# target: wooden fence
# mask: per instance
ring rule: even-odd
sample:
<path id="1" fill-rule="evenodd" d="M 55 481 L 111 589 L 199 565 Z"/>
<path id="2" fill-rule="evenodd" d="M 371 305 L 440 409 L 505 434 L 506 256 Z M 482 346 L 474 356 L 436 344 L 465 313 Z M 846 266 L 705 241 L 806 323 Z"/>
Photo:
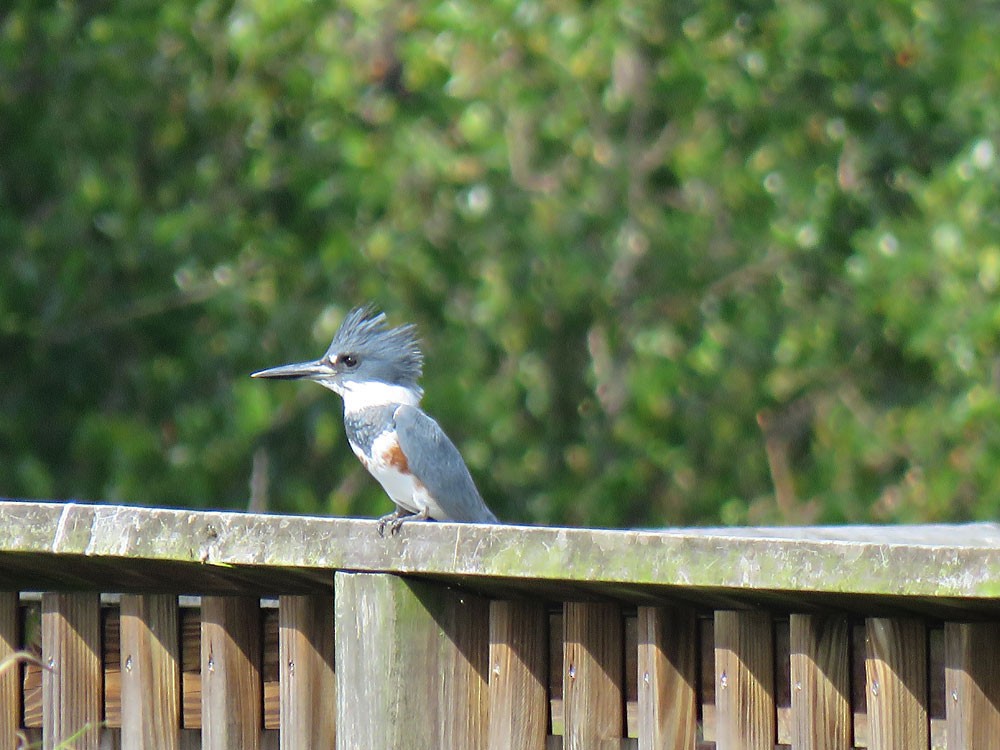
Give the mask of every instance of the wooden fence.
<path id="1" fill-rule="evenodd" d="M 398 536 L 381 539 L 373 521 L 0 501 L 0 749 L 31 743 L 48 748 L 401 748 L 405 749 L 702 748 L 769 750 L 775 748 L 969 749 L 1000 747 L 1000 530 L 990 525 L 843 529 L 618 531 L 411 523 Z"/>

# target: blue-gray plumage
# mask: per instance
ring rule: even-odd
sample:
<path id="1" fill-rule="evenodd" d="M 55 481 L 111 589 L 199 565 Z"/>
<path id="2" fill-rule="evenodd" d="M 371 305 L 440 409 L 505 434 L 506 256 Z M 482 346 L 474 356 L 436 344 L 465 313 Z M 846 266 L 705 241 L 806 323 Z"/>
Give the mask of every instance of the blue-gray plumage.
<path id="1" fill-rule="evenodd" d="M 377 406 L 367 407 L 352 414 L 346 413 L 344 418 L 345 430 L 349 443 L 355 450 L 359 449 L 366 455 L 371 455 L 373 443 L 377 437 L 392 428 L 394 413 L 398 406 L 390 403 L 383 406 Z"/>
<path id="2" fill-rule="evenodd" d="M 254 373 L 253 377 L 294 379 L 309 378 L 338 393 L 343 398 L 345 429 L 350 447 L 373 476 L 378 480 L 397 507 L 396 511 L 379 519 L 379 534 L 383 533 L 387 523 L 394 534 L 406 519 L 494 523 L 498 521 L 482 499 L 460 453 L 438 424 L 418 407 L 423 392 L 418 384 L 423 361 L 412 324 L 390 329 L 385 326 L 385 316 L 368 306 L 350 311 L 321 360 L 277 367 Z"/>
<path id="3" fill-rule="evenodd" d="M 431 497 L 436 499 L 442 514 L 455 521 L 472 521 L 496 523 L 497 519 L 482 500 L 466 465 L 456 447 L 436 422 L 419 408 L 403 404 L 394 413 L 395 430 L 399 446 L 408 463 L 411 473 L 425 485 Z"/>

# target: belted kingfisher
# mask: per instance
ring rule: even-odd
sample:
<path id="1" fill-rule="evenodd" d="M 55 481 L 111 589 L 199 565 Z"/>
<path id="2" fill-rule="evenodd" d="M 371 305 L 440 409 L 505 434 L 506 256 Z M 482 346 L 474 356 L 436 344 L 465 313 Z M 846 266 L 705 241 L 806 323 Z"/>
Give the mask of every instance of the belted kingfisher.
<path id="1" fill-rule="evenodd" d="M 312 380 L 342 396 L 345 428 L 350 447 L 396 505 L 395 511 L 379 519 L 378 532 L 383 535 L 387 524 L 391 534 L 397 533 L 404 521 L 433 519 L 443 521 L 497 523 L 497 518 L 484 503 L 458 450 L 437 423 L 418 407 L 423 392 L 418 383 L 424 363 L 413 324 L 388 329 L 384 315 L 370 306 L 353 309 L 344 320 L 325 355 L 319 360 L 280 366 L 253 373 L 252 377 Z"/>

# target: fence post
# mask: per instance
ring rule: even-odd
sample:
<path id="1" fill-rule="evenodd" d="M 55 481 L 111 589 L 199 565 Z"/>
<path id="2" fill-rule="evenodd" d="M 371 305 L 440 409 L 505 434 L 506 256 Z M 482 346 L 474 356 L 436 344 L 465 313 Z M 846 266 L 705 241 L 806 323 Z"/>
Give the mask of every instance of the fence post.
<path id="1" fill-rule="evenodd" d="M 487 600 L 438 584 L 409 580 L 391 574 L 337 572 L 335 579 L 335 641 L 337 696 L 337 747 L 341 750 L 358 750 L 366 748 L 480 750 L 486 747 L 488 712 L 487 676 L 489 639 L 489 609 Z"/>

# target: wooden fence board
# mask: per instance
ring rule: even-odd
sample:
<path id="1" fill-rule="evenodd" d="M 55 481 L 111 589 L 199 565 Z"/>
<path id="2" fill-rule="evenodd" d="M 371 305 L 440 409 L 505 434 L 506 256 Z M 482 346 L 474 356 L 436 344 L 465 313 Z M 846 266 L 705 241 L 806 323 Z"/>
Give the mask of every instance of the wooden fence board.
<path id="1" fill-rule="evenodd" d="M 0 672 L 0 747 L 10 744 L 12 730 L 50 747 L 69 730 L 68 712 L 89 716 L 91 729 L 70 742 L 77 747 L 137 746 L 160 725 L 180 737 L 147 742 L 180 749 L 200 745 L 204 706 L 205 746 L 278 748 L 280 725 L 284 746 L 333 744 L 333 732 L 316 727 L 336 717 L 322 705 L 339 705 L 332 689 L 303 687 L 301 648 L 312 642 L 303 632 L 331 626 L 288 606 L 300 596 L 332 599 L 334 569 L 403 586 L 354 592 L 387 607 L 388 634 L 360 636 L 371 646 L 388 644 L 402 666 L 395 687 L 421 693 L 409 702 L 431 712 L 417 720 L 394 719 L 408 736 L 388 745 L 475 748 L 519 744 L 502 736 L 531 736 L 522 745 L 570 748 L 594 740 L 625 748 L 718 741 L 718 748 L 788 743 L 794 747 L 987 747 L 1000 733 L 1000 669 L 999 526 L 880 529 L 618 531 L 420 523 L 373 545 L 373 522 L 63 504 L 5 503 L 0 548 L 0 587 L 27 589 L 23 595 L 0 594 L 0 657 L 26 644 L 58 668 L 19 667 L 12 700 L 6 674 Z M 200 612 L 182 607 L 174 616 L 176 721 L 154 695 L 169 688 L 143 688 L 142 638 L 154 630 L 139 605 L 156 601 L 155 593 L 199 593 L 220 600 L 220 592 L 253 595 L 245 611 L 255 636 L 239 635 L 244 617 L 230 614 L 219 630 L 245 646 L 234 651 L 254 664 L 244 685 L 223 659 L 203 659 L 202 648 L 210 648 L 212 598 L 207 599 L 204 640 Z M 481 597 L 527 597 L 518 604 L 542 619 L 524 656 L 498 634 L 518 627 L 518 617 Z M 682 602 L 699 610 L 694 637 L 657 634 L 671 624 L 657 618 L 676 611 L 665 602 Z M 227 694 L 245 694 L 254 711 L 210 709 L 216 667 Z M 690 709 L 680 663 L 670 662 L 671 647 L 693 655 L 694 709 Z M 591 686 L 610 680 L 613 689 L 580 689 L 588 662 L 599 666 Z M 67 679 L 83 672 L 99 643 L 102 654 L 93 679 Z M 55 590 L 89 591 L 59 599 L 32 594 L 52 584 Z M 96 591 L 127 591 L 119 617 L 116 593 L 94 606 Z M 258 601 L 261 591 L 282 595 L 284 611 Z M 603 607 L 615 612 L 610 630 L 591 615 Z M 353 640 L 344 632 L 319 638 L 327 643 Z M 708 613 L 749 607 L 768 614 Z M 241 729 L 215 725 L 236 715 Z M 326 680 L 338 682 L 326 656 Z M 509 708 L 529 700 L 533 709 Z M 341 614 L 356 626 L 360 616 Z"/>
<path id="2" fill-rule="evenodd" d="M 42 649 L 43 745 L 46 750 L 51 750 L 63 743 L 71 743 L 75 750 L 98 750 L 101 732 L 103 679 L 101 654 L 100 601 L 97 593 L 45 593 L 42 600 Z"/>
<path id="3" fill-rule="evenodd" d="M 280 722 L 280 687 L 279 648 L 279 610 L 274 606 L 261 607 L 261 685 L 263 705 L 263 727 L 265 731 L 278 730 Z"/>
<path id="4" fill-rule="evenodd" d="M 523 600 L 497 600 L 490 603 L 490 671 L 489 675 L 490 717 L 488 747 L 492 750 L 519 748 L 526 750 L 544 750 L 549 724 L 548 685 L 548 614 L 542 602 Z"/>
<path id="5" fill-rule="evenodd" d="M 698 625 L 695 611 L 684 608 L 638 607 L 638 614 L 638 745 L 641 750 L 658 750 L 663 747 L 675 750 L 694 750 L 697 739 L 697 663 Z"/>
<path id="6" fill-rule="evenodd" d="M 200 609 L 182 607 L 179 613 L 179 625 L 181 636 L 180 658 L 182 706 L 181 711 L 182 727 L 187 730 L 200 730 L 202 705 L 201 644 L 202 630 Z"/>
<path id="7" fill-rule="evenodd" d="M 100 611 L 103 675 L 103 727 L 119 730 L 121 726 L 121 676 L 120 641 L 120 611 L 118 607 L 102 607 Z M 115 648 L 107 648 L 109 643 L 117 644 Z M 114 736 L 120 734 L 115 730 Z"/>
<path id="8" fill-rule="evenodd" d="M 947 750 L 979 750 L 1000 746 L 1000 622 L 978 622 L 974 623 L 946 623 L 945 628 L 945 650 Z"/>
<path id="9" fill-rule="evenodd" d="M 337 572 L 335 582 L 336 611 L 337 747 L 346 750 L 362 747 L 389 747 L 401 750 L 416 750 L 433 747 L 443 750 L 479 750 L 486 745 L 488 726 L 488 688 L 489 626 L 488 603 L 483 599 L 439 585 L 411 581 L 392 575 Z M 415 675 L 420 675 L 417 689 L 413 689 Z"/>
<path id="10" fill-rule="evenodd" d="M 22 603 L 19 620 L 22 647 L 39 661 L 30 660 L 24 664 L 23 677 L 23 695 L 22 699 L 23 723 L 25 729 L 38 730 L 38 740 L 36 744 L 40 744 L 42 721 L 42 679 L 41 654 L 41 600 L 36 602 Z"/>
<path id="11" fill-rule="evenodd" d="M 927 627 L 928 655 L 928 712 L 931 750 L 944 750 L 947 745 L 947 710 L 945 697 L 946 685 L 945 632 L 944 623 L 925 623 Z M 1000 750 L 1000 735 L 996 735 L 998 739 L 998 750 Z"/>
<path id="12" fill-rule="evenodd" d="M 569 750 L 592 750 L 596 748 L 619 748 L 625 732 L 623 681 L 623 617 L 620 607 L 615 603 L 565 602 L 563 615 L 564 638 L 563 678 L 564 694 L 564 749 Z"/>
<path id="13" fill-rule="evenodd" d="M 790 618 L 790 668 L 792 721 L 791 745 L 798 750 L 849 750 L 852 746 L 852 720 L 850 703 L 849 662 L 849 626 L 846 617 L 837 615 L 815 615 L 793 614 Z"/>
<path id="14" fill-rule="evenodd" d="M 773 750 L 776 740 L 776 720 L 774 694 L 774 656 L 772 619 L 769 613 L 750 611 L 716 611 L 715 618 L 716 747 L 720 750 Z"/>
<path id="15" fill-rule="evenodd" d="M 548 644 L 549 664 L 549 690 L 550 722 L 552 735 L 559 735 L 560 741 L 564 728 L 564 674 L 563 663 L 564 653 L 563 642 L 564 632 L 562 607 L 555 611 L 550 611 L 549 616 Z"/>
<path id="16" fill-rule="evenodd" d="M 852 714 L 854 745 L 858 747 L 867 748 L 869 744 L 868 700 L 866 670 L 866 660 L 867 644 L 866 627 L 863 621 L 851 623 L 849 627 L 850 633 L 850 642 L 849 657 L 851 661 L 850 671 L 851 695 L 850 703 Z"/>
<path id="17" fill-rule="evenodd" d="M 698 619 L 699 641 L 698 688 L 699 702 L 699 715 L 702 727 L 702 737 L 705 741 L 714 743 L 716 739 L 716 690 L 714 621 L 714 617 L 702 617 Z"/>
<path id="18" fill-rule="evenodd" d="M 603 530 L 444 523 L 416 524 L 397 538 L 375 545 L 375 521 L 339 518 L 317 518 L 102 505 L 4 501 L 0 578 L 6 588 L 80 589 L 87 583 L 119 591 L 301 593 L 329 591 L 329 570 L 417 573 L 464 582 L 556 590 L 571 582 L 578 591 L 644 594 L 643 587 L 672 586 L 683 588 L 692 601 L 721 597 L 759 601 L 764 590 L 770 601 L 801 606 L 803 601 L 838 600 L 871 615 L 869 595 L 881 598 L 881 604 L 939 609 L 947 605 L 967 611 L 977 604 L 996 612 L 995 581 L 1000 579 L 1000 528 L 989 525 L 880 528 Z"/>
<path id="19" fill-rule="evenodd" d="M 262 730 L 261 653 L 261 616 L 258 599 L 253 597 L 211 596 L 202 598 L 201 660 L 202 734 L 204 750 L 259 750 Z"/>
<path id="20" fill-rule="evenodd" d="M 131 750 L 177 750 L 180 746 L 180 689 L 178 608 L 176 595 L 123 595 L 120 604 L 121 724 L 123 745 Z"/>
<path id="21" fill-rule="evenodd" d="M 22 699 L 19 681 L 21 666 L 16 654 L 20 649 L 19 629 L 18 596 L 16 592 L 0 592 L 0 747 L 17 747 L 17 733 L 20 728 Z"/>
<path id="22" fill-rule="evenodd" d="M 442 732 L 440 740 L 436 747 L 466 750 L 485 750 L 488 741 L 489 701 L 488 681 L 489 661 L 489 600 L 469 593 L 449 590 L 447 606 L 436 614 L 436 622 L 445 634 L 439 652 L 442 680 L 442 705 L 446 707 L 441 716 Z M 437 585 L 433 595 L 423 594 L 433 602 L 438 600 Z"/>
<path id="23" fill-rule="evenodd" d="M 280 735 L 281 750 L 296 750 L 300 748 L 313 748 L 317 750 L 330 750 L 335 747 L 336 685 L 334 667 L 334 599 L 328 595 L 310 596 L 281 596 L 279 604 Z"/>
<path id="24" fill-rule="evenodd" d="M 931 748 L 947 748 L 949 735 L 956 736 L 956 729 L 946 731 L 945 712 L 950 711 L 949 721 L 956 722 L 955 704 L 945 705 L 945 628 L 927 629 L 928 655 L 928 711 Z M 121 709 L 115 679 L 119 673 L 120 650 L 117 608 L 113 604 L 102 608 L 105 719 L 101 742 L 115 742 Z M 264 673 L 273 670 L 274 699 L 270 710 L 265 696 L 263 747 L 278 736 L 280 704 L 278 697 L 278 608 L 261 610 L 263 634 L 262 681 L 265 694 L 271 679 Z M 849 652 L 858 659 L 848 672 L 860 680 L 849 703 L 854 719 L 853 747 L 870 747 L 865 666 L 865 623 L 850 629 L 856 642 Z M 623 685 L 627 694 L 627 732 L 636 738 L 624 744 L 638 747 L 640 728 L 638 704 L 633 698 L 642 675 L 631 675 L 628 670 L 637 671 L 639 617 L 623 615 L 626 648 L 637 652 L 630 665 L 626 653 Z M 706 678 L 699 685 L 699 736 L 701 741 L 715 741 L 715 709 L 714 650 L 700 647 L 696 673 Z M 562 612 L 547 615 L 550 632 L 558 658 L 549 675 L 549 688 L 545 697 L 555 724 L 546 723 L 559 735 L 558 740 L 546 738 L 547 743 L 562 742 L 562 665 L 563 659 Z M 776 620 L 773 625 L 775 656 L 775 690 L 778 744 L 791 743 L 791 710 L 785 720 L 782 716 L 780 681 L 790 682 L 790 672 L 782 662 L 789 662 L 788 621 L 784 622 L 786 638 L 782 640 L 782 620 Z M 42 726 L 41 669 L 29 663 L 24 670 L 23 725 L 27 731 Z M 194 655 L 190 669 L 197 669 L 200 649 L 200 612 L 185 606 L 180 612 L 183 647 L 181 653 L 192 651 Z M 191 709 L 188 728 L 197 730 L 201 725 L 200 674 L 192 672 L 186 688 L 192 693 L 183 697 Z M 708 645 L 713 642 L 714 622 L 710 619 L 698 618 L 699 639 Z M 34 610 L 40 622 L 40 608 L 29 601 L 19 606 L 18 621 L 30 619 Z M 816 738 L 834 739 L 816 729 Z M 273 637 L 268 635 L 268 617 L 273 623 Z M 122 664 L 121 675 L 125 679 L 126 673 Z"/>
<path id="25" fill-rule="evenodd" d="M 927 706 L 928 687 L 927 674 L 927 635 L 924 623 L 918 620 L 898 618 L 867 618 L 866 623 L 866 675 L 869 733 L 868 747 L 872 750 L 926 750 L 929 746 L 929 728 Z"/>
<path id="26" fill-rule="evenodd" d="M 791 741 L 791 694 L 790 623 L 787 618 L 773 619 L 774 694 L 776 727 L 776 743 L 780 745 L 789 745 Z"/>

